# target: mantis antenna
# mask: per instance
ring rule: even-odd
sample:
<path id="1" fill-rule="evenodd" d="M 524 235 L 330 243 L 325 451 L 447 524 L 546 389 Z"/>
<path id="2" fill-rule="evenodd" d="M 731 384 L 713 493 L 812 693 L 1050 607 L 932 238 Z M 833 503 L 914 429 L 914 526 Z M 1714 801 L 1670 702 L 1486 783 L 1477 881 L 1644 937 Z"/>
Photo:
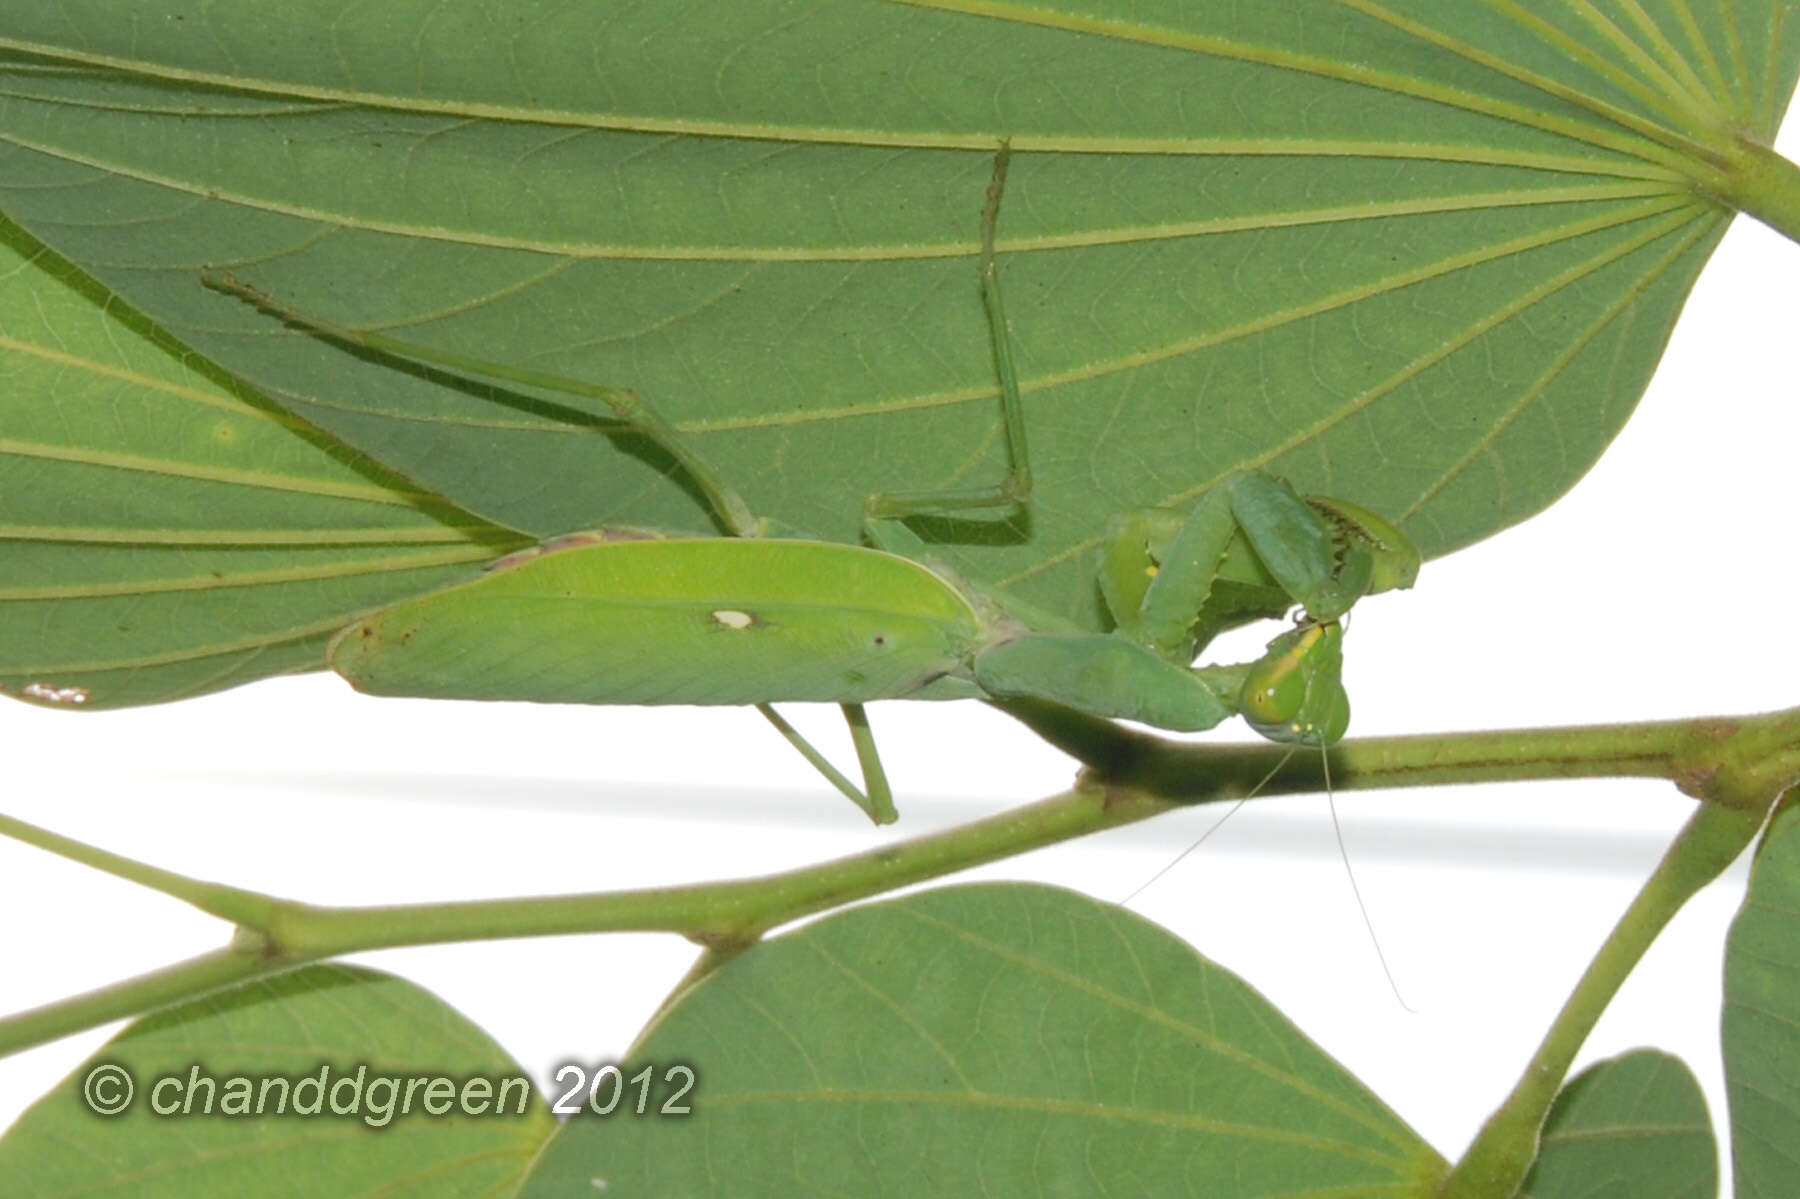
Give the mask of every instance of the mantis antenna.
<path id="1" fill-rule="evenodd" d="M 1417 1014 L 1402 996 L 1379 939 L 1351 863 L 1333 796 L 1329 763 L 1329 746 L 1342 736 L 1349 712 L 1343 705 L 1340 673 L 1341 659 L 1334 648 L 1344 620 L 1304 622 L 1300 628 L 1272 643 L 1272 649 L 1287 643 L 1287 649 L 1275 652 L 1253 667 L 1245 682 L 1246 712 L 1253 726 L 1270 738 L 1291 741 L 1294 745 L 1257 784 L 1177 856 L 1119 902 L 1124 907 L 1200 847 L 1279 773 L 1302 745 L 1317 745 L 1336 844 L 1350 887 L 1385 978 L 1399 1006 L 1410 1014 Z"/>
<path id="2" fill-rule="evenodd" d="M 1326 796 L 1336 842 L 1347 878 L 1380 965 L 1396 1001 L 1402 1009 L 1410 1015 L 1418 1015 L 1417 1011 L 1406 1002 L 1389 965 L 1360 889 L 1347 849 L 1337 812 L 1331 786 L 1328 749 L 1320 744 L 1321 766 L 1325 783 Z"/>
<path id="3" fill-rule="evenodd" d="M 1299 749 L 1297 745 L 1290 748 L 1248 793 L 1235 801 L 1227 811 L 1179 854 L 1119 901 L 1119 906 L 1126 907 L 1137 897 L 1170 872 L 1212 836 L 1234 815 L 1257 795 L 1288 763 Z"/>

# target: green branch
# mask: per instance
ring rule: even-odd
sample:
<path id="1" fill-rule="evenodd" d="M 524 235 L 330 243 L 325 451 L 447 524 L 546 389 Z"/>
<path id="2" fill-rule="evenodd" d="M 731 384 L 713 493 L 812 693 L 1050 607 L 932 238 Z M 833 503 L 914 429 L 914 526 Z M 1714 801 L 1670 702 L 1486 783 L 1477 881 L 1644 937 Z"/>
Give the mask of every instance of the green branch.
<path id="1" fill-rule="evenodd" d="M 16 819 L 0 814 L 0 834 L 122 879 L 153 889 L 181 900 L 206 913 L 244 927 L 261 927 L 271 919 L 271 906 L 275 901 L 258 893 L 191 878 L 99 849 Z"/>
<path id="2" fill-rule="evenodd" d="M 1196 746 L 1169 742 L 1044 705 L 1008 704 L 1005 709 L 1088 766 L 1078 786 L 1068 792 L 960 827 L 823 864 L 757 878 L 666 888 L 514 899 L 342 908 L 322 907 L 191 880 L 7 819 L 0 832 L 163 892 L 238 923 L 239 935 L 228 949 L 0 1020 L 0 1055 L 316 960 L 372 949 L 515 937 L 620 931 L 670 931 L 727 954 L 782 923 L 895 889 L 1197 803 L 1240 799 L 1269 774 L 1261 793 L 1269 796 L 1318 791 L 1324 783 L 1319 757 L 1271 745 Z M 1341 791 L 1462 783 L 1582 777 L 1656 777 L 1731 812 L 1758 813 L 1800 778 L 1800 708 L 1766 715 L 1643 724 L 1363 739 L 1330 750 L 1332 782 Z"/>
<path id="3" fill-rule="evenodd" d="M 1697 810 L 1596 955 L 1567 1001 L 1508 1099 L 1485 1124 L 1438 1194 L 1441 1199 L 1509 1199 L 1524 1181 L 1536 1157 L 1541 1127 L 1578 1051 L 1623 982 L 1664 927 L 1694 894 L 1724 871 L 1752 841 L 1762 824 L 1762 814 L 1707 804 Z"/>
<path id="4" fill-rule="evenodd" d="M 1762 814 L 1775 796 L 1800 781 L 1800 707 L 1756 716 L 1352 739 L 1328 750 L 1330 779 L 1337 790 L 1350 790 L 1558 778 L 1642 777 L 1668 780 L 1690 797 Z M 1187 744 L 1129 730 L 1050 705 L 1021 701 L 998 705 L 1053 745 L 1084 763 L 1097 781 L 1179 802 L 1202 802 L 1241 795 L 1291 754 L 1289 749 L 1272 744 L 1225 746 Z M 1261 792 L 1268 795 L 1323 791 L 1326 765 L 1317 753 L 1295 754 Z"/>

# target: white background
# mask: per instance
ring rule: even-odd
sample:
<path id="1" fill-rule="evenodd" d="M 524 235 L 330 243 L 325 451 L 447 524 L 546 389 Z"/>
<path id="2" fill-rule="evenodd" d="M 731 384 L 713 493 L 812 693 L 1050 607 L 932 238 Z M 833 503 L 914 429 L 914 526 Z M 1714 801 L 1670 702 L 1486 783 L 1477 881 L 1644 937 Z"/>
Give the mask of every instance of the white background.
<path id="1" fill-rule="evenodd" d="M 814 862 L 940 828 L 1064 788 L 1071 764 L 980 704 L 887 703 L 873 710 L 904 818 L 881 832 L 823 785 L 753 712 L 550 708 L 367 699 L 331 677 L 308 675 L 160 708 L 79 715 L 0 705 L 0 810 L 172 870 L 322 903 L 376 903 L 606 889 L 747 875 Z M 1799 248 L 1741 218 L 1702 277 L 1642 408 L 1599 466 L 1547 515 L 1426 568 L 1416 590 L 1360 604 L 1346 651 L 1357 735 L 1748 712 L 1800 703 L 1800 642 L 1785 606 L 1794 591 L 1793 465 L 1800 429 L 1792 373 Z M 1257 802 L 1132 905 L 1247 977 L 1447 1155 L 1456 1156 L 1514 1080 L 1566 991 L 1692 806 L 1665 784 L 1628 781 L 1471 787 L 1339 797 L 1344 833 L 1374 922 L 1414 1016 L 1389 993 L 1350 893 L 1322 798 Z M 384 951 L 358 959 L 430 987 L 496 1036 L 546 1086 L 555 1062 L 615 1058 L 693 958 L 693 947 L 671 936 L 615 935 Z M 11 843 L 0 843 L 0 1011 L 19 1010 L 218 946 L 228 930 L 168 899 Z M 1582 1055 L 1585 1062 L 1649 1043 L 1679 1053 L 1695 1068 L 1724 1120 L 1717 1037 L 1722 936 L 1744 889 L 1743 862 L 1684 912 L 1630 981 Z M 1015 859 L 965 876 L 1040 880 L 1115 901 L 1150 876 L 1216 816 L 1199 810 Z M 116 1031 L 115 1025 L 0 1061 L 0 1125 L 7 1123 Z M 832 711 L 797 713 L 842 761 L 848 757 Z"/>

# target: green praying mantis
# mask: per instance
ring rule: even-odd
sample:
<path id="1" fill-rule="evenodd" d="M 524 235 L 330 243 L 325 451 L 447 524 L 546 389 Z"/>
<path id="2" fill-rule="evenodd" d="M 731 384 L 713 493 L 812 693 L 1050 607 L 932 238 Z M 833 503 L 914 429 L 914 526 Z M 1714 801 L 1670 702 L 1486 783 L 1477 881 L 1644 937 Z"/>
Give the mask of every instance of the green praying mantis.
<path id="1" fill-rule="evenodd" d="M 878 699 L 1034 700 L 1174 731 L 1208 730 L 1236 714 L 1269 739 L 1325 747 L 1344 735 L 1350 712 L 1342 681 L 1342 618 L 1362 596 L 1413 584 L 1420 554 L 1395 526 L 1348 501 L 1299 496 L 1285 482 L 1256 471 L 1227 476 L 1186 511 L 1150 509 L 1117 518 L 1099 556 L 1098 585 L 1115 626 L 1109 633 L 1085 631 L 955 574 L 903 523 L 906 517 L 1014 509 L 1029 502 L 1032 487 L 1023 412 L 997 270 L 994 232 L 1011 152 L 1000 145 L 981 218 L 980 278 L 998 380 L 1008 472 L 997 485 L 953 491 L 875 494 L 864 500 L 865 546 L 767 537 L 767 525 L 652 407 L 629 391 L 452 354 L 342 327 L 299 313 L 228 274 L 207 269 L 202 281 L 316 336 L 383 356 L 600 400 L 623 422 L 655 440 L 706 499 L 728 537 L 665 536 L 650 529 L 612 528 L 568 535 L 489 564 L 483 576 L 380 609 L 341 631 L 328 648 L 329 665 L 360 690 L 380 695 L 610 704 L 756 705 L 823 775 L 881 824 L 897 815 L 862 705 Z M 816 751 L 770 705 L 818 700 L 842 705 L 862 769 L 860 789 Z M 1298 606 L 1304 619 L 1250 663 L 1193 666 L 1214 635 L 1252 620 L 1280 616 Z"/>

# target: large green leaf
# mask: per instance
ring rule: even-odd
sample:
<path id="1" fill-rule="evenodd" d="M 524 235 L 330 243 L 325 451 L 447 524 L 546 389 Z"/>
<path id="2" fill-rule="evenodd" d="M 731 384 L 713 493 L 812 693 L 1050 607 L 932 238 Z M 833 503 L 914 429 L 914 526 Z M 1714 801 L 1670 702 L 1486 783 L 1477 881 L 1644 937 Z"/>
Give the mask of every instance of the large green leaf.
<path id="1" fill-rule="evenodd" d="M 460 1014 L 413 984 L 366 969 L 320 965 L 241 987 L 138 1021 L 85 1062 L 0 1137 L 0 1179 L 8 1196 L 128 1195 L 136 1199 L 226 1195 L 312 1199 L 317 1196 L 488 1196 L 511 1193 L 554 1122 L 515 1062 Z M 122 1103 L 119 1114 L 95 1114 Z"/>
<path id="2" fill-rule="evenodd" d="M 1067 892 L 1038 886 L 986 885 L 935 890 L 839 914 L 757 947 L 694 986 L 651 1030 L 626 1073 L 687 1063 L 698 1076 L 687 1117 L 650 1116 L 578 1117 L 561 1127 L 524 1190 L 526 1196 L 637 1195 L 1202 1195 L 1220 1198 L 1281 1195 L 1423 1196 L 1434 1192 L 1445 1165 L 1412 1131 L 1243 982 L 1137 915 Z"/>
<path id="3" fill-rule="evenodd" d="M 1564 1086 L 1547 1117 L 1534 1170 L 1521 1193 L 1521 1199 L 1711 1199 L 1719 1193 L 1717 1151 L 1704 1097 L 1692 1073 L 1678 1058 L 1652 1050 L 1641 1050 L 1590 1067 Z"/>
<path id="4" fill-rule="evenodd" d="M 325 639 L 358 611 L 425 589 L 506 548 L 503 531 L 411 491 L 205 369 L 15 227 L 0 220 L 0 589 L 0 692 L 40 702 L 93 709 L 173 699 L 279 673 L 320 667 Z"/>
<path id="5" fill-rule="evenodd" d="M 1789 803 L 1772 825 L 1757 854 L 1745 903 L 1732 927 L 1727 948 L 1722 1036 L 1733 1137 L 1734 1176 L 1737 1199 L 1785 1199 L 1800 1192 L 1800 1149 L 1795 1133 L 1800 1126 L 1800 805 Z"/>
<path id="6" fill-rule="evenodd" d="M 1232 468 L 1259 464 L 1397 516 L 1434 555 L 1488 534 L 1545 506 L 1585 471 L 1626 419 L 1727 213 L 1696 189 L 1737 131 L 1766 138 L 1787 102 L 1800 53 L 1792 0 L 1666 0 L 1543 7 L 1464 0 L 1302 0 L 1292 4 L 890 2 L 861 0 L 599 5 L 497 0 L 250 0 L 150 15 L 114 0 L 67 0 L 0 11 L 0 206 L 180 336 L 382 462 L 500 523 L 541 535 L 614 520 L 708 530 L 708 517 L 641 439 L 596 436 L 592 406 L 461 386 L 322 344 L 199 285 L 201 265 L 225 266 L 310 313 L 443 347 L 641 390 L 762 510 L 817 537 L 853 538 L 863 493 L 991 480 L 1001 469 L 992 363 L 976 284 L 975 225 L 994 145 L 1010 136 L 1017 154 L 1000 220 L 1002 262 L 1039 478 L 1028 522 L 943 529 L 968 572 L 1076 616 L 1094 614 L 1085 552 L 1118 509 L 1190 499 Z"/>

